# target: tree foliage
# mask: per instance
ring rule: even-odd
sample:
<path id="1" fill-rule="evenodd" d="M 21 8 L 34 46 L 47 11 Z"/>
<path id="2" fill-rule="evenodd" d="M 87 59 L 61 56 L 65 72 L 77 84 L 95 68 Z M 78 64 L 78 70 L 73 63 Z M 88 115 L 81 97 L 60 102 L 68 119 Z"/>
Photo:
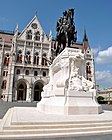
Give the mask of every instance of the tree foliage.
<path id="1" fill-rule="evenodd" d="M 99 101 L 103 101 L 104 99 L 104 97 L 102 96 L 98 96 L 97 99 Z"/>

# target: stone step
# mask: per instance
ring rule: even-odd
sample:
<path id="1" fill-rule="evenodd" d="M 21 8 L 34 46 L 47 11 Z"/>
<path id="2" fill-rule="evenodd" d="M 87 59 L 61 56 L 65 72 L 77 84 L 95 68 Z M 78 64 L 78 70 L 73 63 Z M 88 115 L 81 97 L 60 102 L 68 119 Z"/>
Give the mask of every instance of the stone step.
<path id="1" fill-rule="evenodd" d="M 68 124 L 81 124 L 92 123 L 90 124 L 99 123 L 112 123 L 112 120 L 101 120 L 87 121 L 78 121 L 80 120 L 76 121 L 75 120 L 73 121 L 39 121 L 39 123 L 37 119 L 37 122 L 27 122 L 29 121 L 25 122 L 26 121 L 22 122 L 17 121 L 15 122 L 13 121 L 12 120 L 11 125 L 50 125 L 48 124 L 52 125 L 56 124 L 57 125 L 62 125 L 65 124 L 63 125 Z"/>
<path id="2" fill-rule="evenodd" d="M 14 125 L 15 124 L 8 126 L 10 125 L 5 125 L 4 128 L 4 130 L 9 130 L 7 129 L 13 130 L 18 129 L 16 130 L 24 129 L 28 130 L 26 129 L 46 129 L 61 128 L 75 128 L 90 127 L 105 126 L 112 126 L 112 121 L 109 122 L 98 122 L 90 123 L 86 122 L 82 123 L 74 123 L 76 122 L 72 123 L 68 123 L 62 124 L 64 123 L 60 124 L 61 123 L 54 124 L 56 123 L 52 124 L 54 123 L 44 124 L 45 123 L 40 124 L 36 125 L 38 124 L 30 124 L 32 125 L 28 124 L 29 125 L 25 124 L 27 125 L 21 125 L 23 124 L 19 125 L 21 124 L 17 125 L 18 124 Z"/>
<path id="3" fill-rule="evenodd" d="M 14 139 L 20 139 L 24 138 L 25 139 L 34 138 L 53 137 L 64 137 L 84 135 L 91 135 L 104 133 L 104 134 L 108 133 L 112 133 L 112 124 L 111 115 L 109 119 L 106 116 L 105 119 L 101 119 L 94 120 L 88 119 L 80 121 L 76 119 L 72 120 L 67 119 L 67 120 L 57 119 L 53 121 L 53 119 L 47 119 L 49 120 L 43 119 L 41 119 L 38 117 L 40 120 L 39 122 L 37 118 L 34 120 L 34 114 L 32 115 L 30 121 L 27 120 L 29 119 L 23 119 L 23 116 L 19 116 L 18 112 L 17 111 L 13 109 L 9 109 L 9 110 L 4 117 L 2 121 L 2 123 L 0 131 L 0 139 L 7 139 L 9 140 L 9 137 L 11 140 Z M 36 122 L 34 121 L 36 120 Z"/>
<path id="4" fill-rule="evenodd" d="M 79 132 L 83 132 L 98 131 L 106 131 L 111 130 L 112 132 L 112 126 L 97 126 L 95 127 L 84 127 L 76 128 L 78 127 L 72 128 L 67 128 L 69 127 L 63 128 L 56 128 L 42 129 L 33 129 L 25 130 L 27 129 L 22 129 L 16 130 L 18 129 L 12 130 L 6 130 L 0 131 L 0 134 L 3 135 L 16 135 L 20 134 L 18 135 L 31 134 L 50 134 L 55 133 L 53 134 L 58 133 L 69 133 L 73 132 L 71 133 Z"/>
<path id="5" fill-rule="evenodd" d="M 42 138 L 50 138 L 63 137 L 67 137 L 72 136 L 70 137 L 75 136 L 87 136 L 92 135 L 103 134 L 101 133 L 106 134 L 111 134 L 112 132 L 112 130 L 101 130 L 97 131 L 92 131 L 78 132 L 69 132 L 59 133 L 55 133 L 45 134 L 47 133 L 39 134 L 27 134 L 21 135 L 18 133 L 17 135 L 13 134 L 15 135 L 8 134 L 10 135 L 6 135 L 0 134 L 0 139 L 5 140 L 3 139 L 7 140 L 5 139 L 9 140 L 11 140 L 15 139 L 13 140 L 27 139 Z"/>

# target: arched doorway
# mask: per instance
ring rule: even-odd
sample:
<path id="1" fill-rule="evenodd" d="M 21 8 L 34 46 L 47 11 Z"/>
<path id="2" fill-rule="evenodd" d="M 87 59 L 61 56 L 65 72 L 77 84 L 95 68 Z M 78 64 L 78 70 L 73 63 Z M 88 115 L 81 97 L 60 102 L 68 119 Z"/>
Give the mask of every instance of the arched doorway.
<path id="1" fill-rule="evenodd" d="M 41 99 L 41 93 L 43 90 L 43 84 L 40 82 L 38 82 L 34 87 L 34 101 L 40 101 Z"/>
<path id="2" fill-rule="evenodd" d="M 17 89 L 17 100 L 26 100 L 26 91 L 27 87 L 25 82 L 21 82 L 23 83 L 19 83 Z"/>

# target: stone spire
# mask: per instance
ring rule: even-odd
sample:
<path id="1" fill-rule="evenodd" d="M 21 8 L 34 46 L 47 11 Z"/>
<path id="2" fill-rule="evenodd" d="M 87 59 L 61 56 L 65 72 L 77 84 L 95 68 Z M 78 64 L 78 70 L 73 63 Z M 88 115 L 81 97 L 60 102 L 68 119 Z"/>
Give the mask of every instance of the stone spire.
<path id="1" fill-rule="evenodd" d="M 18 35 L 19 27 L 17 23 L 15 30 L 14 36 L 17 37 Z"/>
<path id="2" fill-rule="evenodd" d="M 86 32 L 86 30 L 84 30 L 84 32 L 83 43 L 84 49 L 84 53 L 87 49 L 88 48 L 89 48 L 88 38 Z"/>
<path id="3" fill-rule="evenodd" d="M 52 30 L 50 30 L 49 37 L 49 41 L 52 41 Z"/>
<path id="4" fill-rule="evenodd" d="M 83 41 L 88 41 L 87 34 L 86 35 L 86 30 L 84 30 L 84 34 Z"/>
<path id="5" fill-rule="evenodd" d="M 17 23 L 15 30 L 13 39 L 11 51 L 12 54 L 16 54 L 16 43 L 18 35 L 19 29 L 19 27 Z"/>

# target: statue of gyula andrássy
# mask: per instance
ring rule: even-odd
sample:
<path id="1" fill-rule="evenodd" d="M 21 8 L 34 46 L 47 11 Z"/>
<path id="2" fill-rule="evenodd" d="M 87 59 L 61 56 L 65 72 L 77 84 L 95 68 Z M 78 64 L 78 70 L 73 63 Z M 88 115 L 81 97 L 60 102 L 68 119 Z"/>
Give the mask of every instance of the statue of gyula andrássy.
<path id="1" fill-rule="evenodd" d="M 68 13 L 66 10 L 63 12 L 63 16 L 60 17 L 57 22 L 56 29 L 57 33 L 56 38 L 57 42 L 58 40 L 57 53 L 59 53 L 66 47 L 66 43 L 67 43 L 67 47 L 70 47 L 71 43 L 76 42 L 77 38 L 77 31 L 75 31 L 74 19 L 74 9 L 68 9 Z"/>

